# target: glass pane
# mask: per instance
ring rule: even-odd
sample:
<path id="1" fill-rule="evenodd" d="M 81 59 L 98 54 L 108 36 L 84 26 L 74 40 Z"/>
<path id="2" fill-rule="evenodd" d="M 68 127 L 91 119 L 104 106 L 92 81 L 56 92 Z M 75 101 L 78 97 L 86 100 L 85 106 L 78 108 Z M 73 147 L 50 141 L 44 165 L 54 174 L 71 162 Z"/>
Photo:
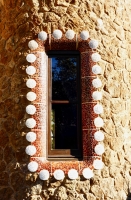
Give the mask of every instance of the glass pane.
<path id="1" fill-rule="evenodd" d="M 51 112 L 51 148 L 54 149 L 55 149 L 55 110 L 52 109 Z"/>
<path id="2" fill-rule="evenodd" d="M 63 57 L 54 57 L 56 58 L 52 58 L 52 100 L 63 100 L 76 101 L 77 99 L 77 81 L 76 83 L 77 77 L 77 58 L 72 58 L 74 57 L 69 58 Z"/>
<path id="3" fill-rule="evenodd" d="M 75 104 L 52 104 L 51 121 L 51 139 L 52 149 L 76 149 L 78 148 L 77 143 L 77 105 Z"/>

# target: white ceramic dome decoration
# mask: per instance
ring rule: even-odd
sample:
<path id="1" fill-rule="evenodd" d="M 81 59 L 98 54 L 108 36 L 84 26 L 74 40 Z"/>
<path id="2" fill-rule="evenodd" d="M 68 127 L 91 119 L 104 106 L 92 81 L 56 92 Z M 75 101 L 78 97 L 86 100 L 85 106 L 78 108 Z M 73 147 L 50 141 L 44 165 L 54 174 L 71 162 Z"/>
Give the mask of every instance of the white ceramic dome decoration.
<path id="1" fill-rule="evenodd" d="M 36 133 L 32 132 L 28 132 L 26 135 L 26 140 L 30 142 L 34 142 L 36 139 Z"/>
<path id="2" fill-rule="evenodd" d="M 26 82 L 26 86 L 29 88 L 34 88 L 36 85 L 36 81 L 33 79 L 28 79 Z"/>
<path id="3" fill-rule="evenodd" d="M 92 82 L 93 87 L 98 88 L 102 86 L 102 82 L 101 81 L 99 78 L 95 78 Z"/>
<path id="4" fill-rule="evenodd" d="M 59 30 L 54 30 L 53 33 L 53 37 L 56 39 L 60 39 L 62 36 L 62 32 Z"/>
<path id="5" fill-rule="evenodd" d="M 96 131 L 94 134 L 94 139 L 97 141 L 103 141 L 104 139 L 104 134 L 100 131 Z"/>
<path id="6" fill-rule="evenodd" d="M 78 174 L 77 170 L 73 169 L 70 169 L 68 172 L 68 177 L 73 180 L 78 178 Z"/>
<path id="7" fill-rule="evenodd" d="M 36 147 L 33 145 L 28 145 L 25 150 L 26 154 L 32 156 L 36 153 Z"/>
<path id="8" fill-rule="evenodd" d="M 27 100 L 32 101 L 36 100 L 36 93 L 32 92 L 28 92 L 26 96 Z"/>
<path id="9" fill-rule="evenodd" d="M 94 111 L 94 113 L 98 114 L 102 114 L 103 113 L 103 109 L 102 105 L 98 104 L 96 105 L 95 105 L 93 109 Z"/>
<path id="10" fill-rule="evenodd" d="M 101 67 L 98 65 L 94 65 L 92 68 L 92 72 L 95 74 L 101 74 Z"/>
<path id="11" fill-rule="evenodd" d="M 36 60 L 36 56 L 33 54 L 29 54 L 26 56 L 26 60 L 31 63 L 35 61 Z"/>
<path id="12" fill-rule="evenodd" d="M 99 62 L 101 60 L 101 56 L 96 52 L 97 53 L 93 53 L 91 56 L 92 61 L 95 62 Z"/>
<path id="13" fill-rule="evenodd" d="M 92 49 L 96 49 L 98 46 L 98 41 L 94 39 L 95 40 L 90 40 L 89 45 L 90 48 Z"/>
<path id="14" fill-rule="evenodd" d="M 65 35 L 67 39 L 71 39 L 69 40 L 73 39 L 75 34 L 73 30 L 68 30 Z"/>
<path id="15" fill-rule="evenodd" d="M 32 161 L 27 165 L 29 166 L 27 166 L 29 171 L 32 172 L 33 172 L 37 171 L 38 167 L 38 163 L 34 161 Z"/>
<path id="16" fill-rule="evenodd" d="M 39 31 L 38 38 L 39 39 L 43 41 L 45 41 L 47 38 L 47 33 L 45 31 L 41 31 L 40 33 Z"/>
<path id="17" fill-rule="evenodd" d="M 31 115 L 35 114 L 36 111 L 36 107 L 33 105 L 28 105 L 26 108 L 26 113 Z"/>
<path id="18" fill-rule="evenodd" d="M 101 160 L 97 159 L 95 161 L 94 159 L 93 165 L 94 169 L 98 169 L 98 170 L 103 168 L 104 166 L 104 164 Z"/>
<path id="19" fill-rule="evenodd" d="M 84 178 L 89 179 L 93 177 L 94 175 L 93 170 L 92 170 L 89 168 L 84 168 L 84 169 L 82 173 L 84 177 Z"/>
<path id="20" fill-rule="evenodd" d="M 38 48 L 38 43 L 34 40 L 32 40 L 28 42 L 28 47 L 32 50 L 34 50 Z"/>
<path id="21" fill-rule="evenodd" d="M 29 75 L 34 75 L 36 72 L 36 68 L 33 66 L 28 66 L 26 69 L 26 73 Z"/>
<path id="22" fill-rule="evenodd" d="M 97 100 L 101 100 L 102 98 L 102 93 L 98 91 L 94 91 L 92 94 L 93 99 L 97 101 Z"/>
<path id="23" fill-rule="evenodd" d="M 39 174 L 39 178 L 42 180 L 48 180 L 50 175 L 49 176 L 49 171 L 44 169 L 45 170 L 41 170 Z"/>
<path id="24" fill-rule="evenodd" d="M 36 121 L 32 118 L 28 118 L 30 119 L 27 119 L 25 123 L 28 128 L 34 128 L 36 124 Z"/>
<path id="25" fill-rule="evenodd" d="M 105 150 L 104 151 L 104 146 L 101 144 L 99 144 L 95 146 L 94 150 L 97 155 L 102 155 L 103 154 Z"/>
<path id="26" fill-rule="evenodd" d="M 89 38 L 89 32 L 84 30 L 84 32 L 83 30 L 80 34 L 81 39 L 86 40 Z"/>
<path id="27" fill-rule="evenodd" d="M 96 52 L 94 52 L 91 56 L 92 61 L 96 64 L 92 67 L 92 73 L 96 75 L 101 73 L 101 67 L 95 63 L 97 63 L 101 60 L 101 56 Z M 58 170 L 55 170 L 53 175 L 56 180 L 63 180 L 65 176 L 64 172 L 60 169 L 56 169 Z M 88 168 L 83 169 L 82 175 L 83 173 L 84 178 L 89 179 L 93 177 L 94 175 L 93 170 L 87 167 Z M 42 170 L 41 170 L 39 174 L 39 178 L 42 180 L 48 180 L 50 175 L 48 170 L 44 169 Z M 32 156 L 36 153 L 36 147 L 33 145 L 28 145 L 25 150 L 26 154 Z M 70 169 L 68 172 L 68 177 L 72 180 L 77 179 L 78 177 L 78 171 L 75 169 Z M 25 124 L 28 128 L 33 129 L 36 125 L 36 120 L 32 118 L 30 118 L 26 120 Z M 36 139 L 36 133 L 29 131 L 26 135 L 26 140 L 29 142 L 34 142 Z M 33 161 L 28 164 L 28 171 L 33 172 L 37 171 L 38 167 L 38 163 L 34 161 Z M 94 147 L 94 150 L 97 155 L 101 155 L 104 153 L 104 149 L 103 145 L 99 144 Z M 102 169 L 104 164 L 101 160 L 98 159 L 94 160 L 93 165 L 94 169 Z M 97 128 L 101 128 L 104 124 L 102 117 L 98 117 L 94 119 L 94 123 L 96 127 Z M 103 140 L 104 138 L 104 134 L 100 131 L 96 131 L 94 134 L 94 139 L 99 142 Z M 92 98 L 96 101 L 98 101 L 102 99 L 102 93 L 99 91 L 94 91 L 92 94 Z M 28 105 L 26 108 L 26 112 L 31 115 L 35 114 L 37 108 L 33 105 Z M 93 87 L 97 89 L 101 87 L 102 86 L 102 82 L 99 78 L 95 78 L 92 82 Z M 26 68 L 26 73 L 31 76 L 35 74 L 36 72 L 36 68 L 30 64 L 31 65 Z M 30 78 L 26 81 L 26 86 L 29 88 L 33 88 L 36 86 L 36 82 L 34 79 Z M 36 93 L 35 93 L 31 91 L 27 93 L 26 97 L 29 101 L 33 101 L 37 98 Z M 102 105 L 98 104 L 96 105 L 95 105 L 93 109 L 96 114 L 100 114 L 104 111 Z M 31 40 L 28 44 L 28 47 L 32 50 L 34 50 L 38 48 L 38 44 L 35 40 Z M 26 56 L 26 60 L 31 63 L 35 62 L 37 56 L 32 53 L 31 53 Z M 74 38 L 75 34 L 74 30 L 69 30 L 65 33 L 65 37 L 70 40 Z M 62 33 L 61 31 L 57 29 L 58 30 L 54 30 L 52 36 L 56 39 L 61 39 L 62 37 Z M 89 32 L 85 30 L 83 30 L 80 34 L 80 38 L 83 40 L 87 40 L 89 37 Z M 41 31 L 38 35 L 38 39 L 44 41 L 48 38 L 47 34 L 45 31 Z M 90 40 L 89 45 L 90 49 L 96 49 L 98 46 L 98 41 L 96 40 Z"/>
<path id="28" fill-rule="evenodd" d="M 63 171 L 59 169 L 57 170 L 55 170 L 53 176 L 54 174 L 54 178 L 57 180 L 63 180 L 65 176 Z"/>
<path id="29" fill-rule="evenodd" d="M 94 123 L 97 128 L 103 127 L 104 123 L 102 118 L 100 117 L 98 117 L 94 119 Z"/>

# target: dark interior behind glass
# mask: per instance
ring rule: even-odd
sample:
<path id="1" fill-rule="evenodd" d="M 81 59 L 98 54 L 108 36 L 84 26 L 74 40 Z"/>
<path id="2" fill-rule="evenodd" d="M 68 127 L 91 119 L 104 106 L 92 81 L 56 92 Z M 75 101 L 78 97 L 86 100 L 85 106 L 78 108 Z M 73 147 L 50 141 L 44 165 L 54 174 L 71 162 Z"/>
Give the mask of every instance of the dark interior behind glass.
<path id="1" fill-rule="evenodd" d="M 59 149 L 64 153 L 64 149 L 68 149 L 73 150 L 71 154 L 80 154 L 80 148 L 81 144 L 80 143 L 81 131 L 80 125 L 81 127 L 80 100 L 80 63 L 79 52 L 75 51 L 76 52 L 69 52 L 60 51 L 62 52 L 54 51 L 49 51 L 48 54 L 50 61 L 50 79 L 49 77 L 51 87 L 49 96 L 50 108 L 49 116 L 50 122 L 49 126 L 50 134 L 50 147 L 52 151 Z"/>

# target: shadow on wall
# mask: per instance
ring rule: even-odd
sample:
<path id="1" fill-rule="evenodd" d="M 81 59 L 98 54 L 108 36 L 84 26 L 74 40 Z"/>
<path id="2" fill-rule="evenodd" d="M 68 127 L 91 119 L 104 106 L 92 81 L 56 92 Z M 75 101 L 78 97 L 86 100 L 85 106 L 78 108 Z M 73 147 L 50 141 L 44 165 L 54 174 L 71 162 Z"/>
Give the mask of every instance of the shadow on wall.
<path id="1" fill-rule="evenodd" d="M 131 193 L 130 193 L 127 198 L 126 200 L 131 200 Z"/>
<path id="2" fill-rule="evenodd" d="M 131 200 L 131 193 L 128 188 L 128 195 L 126 200 Z"/>

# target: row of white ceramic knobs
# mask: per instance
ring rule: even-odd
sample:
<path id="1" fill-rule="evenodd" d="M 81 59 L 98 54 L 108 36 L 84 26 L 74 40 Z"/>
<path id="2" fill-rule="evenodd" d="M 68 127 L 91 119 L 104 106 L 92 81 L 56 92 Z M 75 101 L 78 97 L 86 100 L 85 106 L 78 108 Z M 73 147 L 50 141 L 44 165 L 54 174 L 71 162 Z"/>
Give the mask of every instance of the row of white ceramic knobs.
<path id="1" fill-rule="evenodd" d="M 36 152 L 36 147 L 33 145 L 28 145 L 25 150 L 28 155 L 33 156 Z M 89 168 L 85 168 L 82 173 L 84 177 L 88 179 L 89 178 L 93 177 L 93 171 Z M 38 167 L 38 163 L 34 161 L 33 161 L 28 164 L 28 167 L 29 171 L 33 172 L 37 171 Z M 26 137 L 27 141 L 32 142 L 36 141 L 36 134 L 33 132 L 27 132 Z M 40 179 L 42 180 L 46 180 L 49 178 L 49 174 L 48 170 L 41 170 L 39 174 Z M 55 170 L 54 175 L 54 177 L 58 180 L 60 180 L 64 178 L 64 172 L 61 170 Z M 29 128 L 34 128 L 36 125 L 36 121 L 32 118 L 30 118 L 26 120 L 26 126 Z M 95 146 L 95 151 L 97 155 L 102 155 L 104 152 L 104 148 L 102 144 L 99 144 Z M 68 173 L 69 178 L 72 179 L 76 179 L 78 176 L 78 171 L 74 169 L 70 169 Z M 28 105 L 26 108 L 26 112 L 31 115 L 35 114 L 37 108 L 33 105 Z M 96 131 L 94 135 L 95 140 L 101 142 L 104 138 L 104 134 L 100 131 Z M 101 160 L 97 159 L 93 161 L 93 167 L 96 169 L 100 169 L 103 167 L 103 163 Z M 36 87 L 36 81 L 33 79 L 29 78 L 26 82 L 26 86 L 31 89 L 35 87 Z M 97 101 L 101 100 L 103 94 L 99 91 L 94 91 L 92 95 L 93 99 Z M 31 65 L 26 68 L 26 73 L 29 75 L 33 75 L 37 72 L 34 66 Z M 98 117 L 94 119 L 94 123 L 97 128 L 99 128 L 103 126 L 103 121 L 101 117 Z M 93 87 L 98 88 L 102 87 L 102 83 L 99 78 L 95 78 L 92 82 Z M 96 105 L 95 105 L 93 109 L 96 114 L 100 114 L 104 111 L 102 105 L 98 104 Z M 35 40 L 31 40 L 28 44 L 29 48 L 32 50 L 34 50 L 38 48 L 38 44 Z M 93 62 L 99 62 L 101 58 L 101 57 L 97 52 L 93 52 L 95 53 L 92 53 L 91 58 Z M 97 64 L 92 67 L 92 72 L 96 75 L 101 73 L 101 67 Z M 38 58 L 33 54 L 29 54 L 26 56 L 26 60 L 31 63 L 36 62 L 34 61 Z M 28 92 L 26 96 L 29 101 L 34 101 L 36 98 L 36 94 L 33 92 Z M 38 39 L 42 40 L 43 41 L 47 39 L 47 33 L 43 31 L 41 31 L 38 35 Z M 96 40 L 90 40 L 89 43 L 90 48 L 95 49 L 98 47 L 98 41 Z M 82 31 L 80 34 L 81 39 L 86 40 L 90 37 L 88 31 Z M 52 35 L 56 39 L 60 39 L 62 36 L 62 32 L 59 30 L 55 30 Z M 73 39 L 75 34 L 73 30 L 68 30 L 65 35 L 69 39 Z"/>

